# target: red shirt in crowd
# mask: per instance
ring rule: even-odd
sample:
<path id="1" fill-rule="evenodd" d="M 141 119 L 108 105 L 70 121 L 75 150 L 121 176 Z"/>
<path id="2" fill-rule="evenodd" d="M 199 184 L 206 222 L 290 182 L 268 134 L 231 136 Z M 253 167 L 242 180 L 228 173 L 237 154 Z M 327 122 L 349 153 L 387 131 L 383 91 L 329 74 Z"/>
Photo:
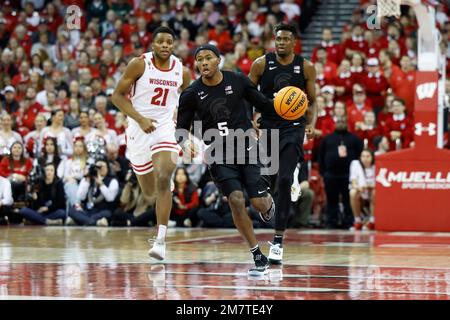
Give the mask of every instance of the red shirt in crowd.
<path id="1" fill-rule="evenodd" d="M 22 165 L 19 160 L 14 160 L 13 168 L 11 171 L 10 165 L 10 161 L 8 157 L 5 157 L 1 160 L 0 165 L 0 175 L 6 178 L 13 174 L 19 174 L 28 177 L 32 169 L 32 162 L 29 158 L 25 159 L 25 163 Z"/>
<path id="2" fill-rule="evenodd" d="M 177 198 L 181 201 L 179 202 L 186 207 L 185 209 L 181 209 L 174 206 L 173 210 L 176 215 L 184 215 L 187 211 L 197 207 L 199 206 L 199 197 L 198 193 L 196 189 L 195 188 L 191 195 L 190 200 L 188 203 L 184 192 L 178 192 L 178 190 L 174 190 L 174 196 L 179 197 Z"/>
<path id="3" fill-rule="evenodd" d="M 362 83 L 365 88 L 367 97 L 371 102 L 373 107 L 383 108 L 385 101 L 385 96 L 386 92 L 389 87 L 389 85 L 385 77 L 380 74 L 379 72 L 374 74 L 368 72 L 364 77 Z"/>
<path id="4" fill-rule="evenodd" d="M 327 52 L 327 60 L 336 64 L 337 65 L 341 62 L 344 57 L 342 46 L 339 44 L 335 44 L 331 41 L 332 42 L 328 42 L 322 41 L 320 46 L 314 48 L 311 58 L 311 62 L 314 63 L 317 61 L 317 52 L 319 48 L 325 48 Z"/>
<path id="5" fill-rule="evenodd" d="M 381 131 L 378 127 L 375 127 L 371 128 L 367 128 L 363 130 L 359 128 L 355 130 L 355 134 L 363 141 L 367 139 L 368 147 L 373 150 L 375 149 L 373 142 L 374 138 L 381 135 Z"/>
<path id="6" fill-rule="evenodd" d="M 392 88 L 393 92 L 395 96 L 404 100 L 406 108 L 408 114 L 412 114 L 414 110 L 415 85 L 415 70 L 411 70 L 405 73 L 402 69 L 395 69 L 395 71 L 393 67 L 391 76 L 389 82 Z"/>
<path id="7" fill-rule="evenodd" d="M 28 108 L 22 115 L 20 111 L 19 111 L 14 114 L 16 117 L 16 123 L 18 127 L 25 127 L 30 130 L 34 130 L 34 125 L 35 119 L 38 113 L 44 111 L 44 107 L 40 104 L 36 102 L 35 103 L 29 106 Z"/>
<path id="8" fill-rule="evenodd" d="M 345 89 L 344 93 L 340 95 L 336 93 L 335 97 L 337 101 L 340 101 L 345 102 L 350 99 L 351 99 L 352 95 L 352 88 L 355 83 L 354 79 L 349 71 L 346 73 L 342 73 L 337 76 L 333 81 L 333 84 L 337 87 L 344 87 Z"/>
<path id="9" fill-rule="evenodd" d="M 390 150 L 396 150 L 396 146 L 395 141 L 392 141 L 391 136 L 391 131 L 398 131 L 402 133 L 400 137 L 402 145 L 402 148 L 408 148 L 411 141 L 413 141 L 413 118 L 409 117 L 404 114 L 399 116 L 397 115 L 391 114 L 391 116 L 387 118 L 384 128 L 383 127 L 384 132 L 383 134 L 389 139 L 390 143 Z"/>
<path id="10" fill-rule="evenodd" d="M 348 122 L 349 126 L 348 131 L 354 133 L 356 129 L 355 126 L 356 122 L 363 122 L 364 120 L 364 114 L 368 111 L 372 111 L 372 106 L 369 100 L 366 99 L 364 104 L 362 108 L 360 110 L 352 101 L 351 103 L 347 108 L 347 114 Z"/>

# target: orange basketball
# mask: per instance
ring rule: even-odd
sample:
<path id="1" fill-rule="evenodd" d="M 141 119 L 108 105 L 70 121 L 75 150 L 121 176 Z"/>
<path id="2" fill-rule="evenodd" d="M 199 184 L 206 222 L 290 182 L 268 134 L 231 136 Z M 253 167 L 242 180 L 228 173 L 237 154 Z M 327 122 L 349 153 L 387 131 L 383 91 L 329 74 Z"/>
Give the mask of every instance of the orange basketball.
<path id="1" fill-rule="evenodd" d="M 292 86 L 287 86 L 280 90 L 276 95 L 274 102 L 274 108 L 277 114 L 281 117 L 287 120 L 296 120 L 305 114 L 308 107 L 308 100 L 306 94 L 299 88 Z"/>

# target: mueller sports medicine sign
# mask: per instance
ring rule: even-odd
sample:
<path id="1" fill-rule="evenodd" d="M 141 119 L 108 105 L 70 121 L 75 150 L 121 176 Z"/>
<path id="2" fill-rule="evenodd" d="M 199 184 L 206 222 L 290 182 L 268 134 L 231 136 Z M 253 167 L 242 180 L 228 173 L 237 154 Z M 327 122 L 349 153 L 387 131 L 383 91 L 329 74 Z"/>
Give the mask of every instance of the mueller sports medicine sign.
<path id="1" fill-rule="evenodd" d="M 444 172 L 440 171 L 436 172 L 426 171 L 391 171 L 386 168 L 380 168 L 379 172 L 376 178 L 376 181 L 386 188 L 390 188 L 395 183 L 399 183 L 402 189 L 423 189 L 434 190 L 438 189 L 445 190 L 450 190 L 450 172 Z"/>

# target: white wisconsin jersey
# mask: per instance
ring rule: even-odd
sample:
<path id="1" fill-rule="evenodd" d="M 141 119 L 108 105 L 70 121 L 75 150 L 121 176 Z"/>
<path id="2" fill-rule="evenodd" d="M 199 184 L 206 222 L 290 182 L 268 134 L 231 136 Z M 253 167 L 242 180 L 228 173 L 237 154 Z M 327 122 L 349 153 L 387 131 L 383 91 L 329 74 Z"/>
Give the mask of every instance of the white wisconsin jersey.
<path id="1" fill-rule="evenodd" d="M 170 56 L 169 70 L 162 70 L 155 66 L 152 52 L 142 54 L 145 62 L 145 70 L 142 76 L 136 82 L 132 88 L 130 95 L 130 99 L 135 109 L 144 116 L 158 121 L 157 126 L 173 121 L 174 112 L 178 106 L 180 93 L 179 90 L 183 82 L 183 67 L 181 61 L 173 55 Z"/>

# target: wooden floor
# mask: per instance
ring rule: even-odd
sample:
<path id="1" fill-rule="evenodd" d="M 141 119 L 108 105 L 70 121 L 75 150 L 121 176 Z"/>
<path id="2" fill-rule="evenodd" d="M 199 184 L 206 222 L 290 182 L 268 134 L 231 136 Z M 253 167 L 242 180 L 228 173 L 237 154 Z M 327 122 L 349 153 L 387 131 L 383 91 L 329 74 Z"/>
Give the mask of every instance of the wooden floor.
<path id="1" fill-rule="evenodd" d="M 167 259 L 164 264 L 158 263 L 148 257 L 148 238 L 152 237 L 154 230 L 139 228 L 23 227 L 0 227 L 0 299 L 209 299 L 358 299 L 450 299 L 450 233 L 397 233 L 303 230 L 289 230 L 285 241 L 284 266 L 272 268 L 267 276 L 259 278 L 249 278 L 246 273 L 252 262 L 251 255 L 235 229 L 171 229 L 168 234 Z M 271 230 L 263 229 L 256 232 L 264 253 L 268 253 L 267 241 L 272 239 Z"/>

